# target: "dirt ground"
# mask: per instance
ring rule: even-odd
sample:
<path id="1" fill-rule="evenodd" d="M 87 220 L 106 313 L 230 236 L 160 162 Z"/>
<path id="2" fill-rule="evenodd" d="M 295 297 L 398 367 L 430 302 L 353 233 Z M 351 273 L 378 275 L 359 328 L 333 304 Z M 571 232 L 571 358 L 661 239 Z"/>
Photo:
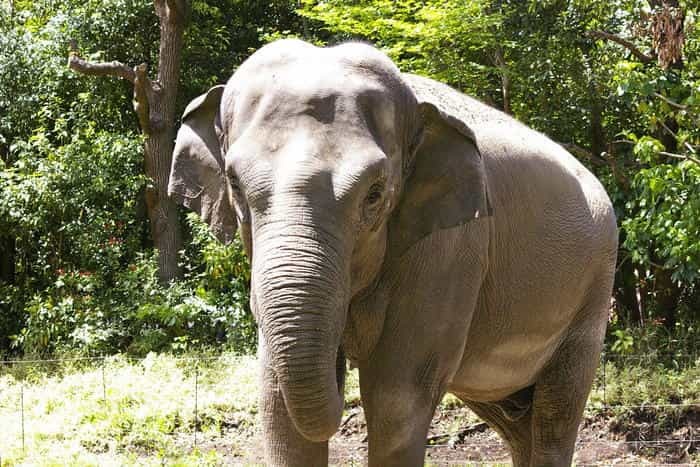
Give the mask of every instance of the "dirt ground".
<path id="1" fill-rule="evenodd" d="M 618 426 L 603 416 L 590 417 L 585 420 L 580 429 L 575 458 L 575 466 L 622 466 L 657 465 L 698 466 L 700 458 L 700 409 L 690 412 L 676 425 L 683 427 L 668 433 L 651 433 L 649 421 L 640 421 L 638 425 L 624 433 L 620 432 Z M 496 433 L 477 420 L 469 410 L 463 407 L 440 410 L 434 418 L 429 434 L 426 452 L 426 464 L 431 466 L 495 464 L 510 464 L 510 458 L 507 450 Z M 233 418 L 220 438 L 207 440 L 200 444 L 200 449 L 215 449 L 224 455 L 229 465 L 263 464 L 263 455 L 260 436 L 251 425 L 237 423 Z M 330 445 L 330 464 L 335 465 L 364 465 L 367 457 L 366 426 L 361 408 L 356 407 L 351 409 L 342 424 L 339 433 L 332 438 Z"/>

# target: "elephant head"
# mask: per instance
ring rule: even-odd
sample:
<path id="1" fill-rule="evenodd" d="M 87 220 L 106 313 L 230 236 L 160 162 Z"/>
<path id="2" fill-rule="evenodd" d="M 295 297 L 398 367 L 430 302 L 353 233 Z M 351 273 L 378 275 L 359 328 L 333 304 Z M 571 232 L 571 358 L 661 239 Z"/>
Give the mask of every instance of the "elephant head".
<path id="1" fill-rule="evenodd" d="M 432 231 L 461 224 L 488 211 L 483 163 L 467 126 L 435 103 L 421 102 L 394 64 L 384 55 L 368 45 L 350 43 L 325 49 L 294 40 L 283 40 L 260 49 L 239 67 L 225 87 L 217 86 L 193 101 L 186 109 L 176 143 L 169 192 L 177 200 L 199 213 L 222 242 L 232 239 L 238 224 L 252 267 L 251 304 L 293 422 L 301 434 L 313 441 L 327 440 L 337 429 L 343 408 L 342 385 L 337 362 L 343 359 L 339 349 L 351 299 L 371 287 L 381 275 L 386 262 L 399 257 Z"/>

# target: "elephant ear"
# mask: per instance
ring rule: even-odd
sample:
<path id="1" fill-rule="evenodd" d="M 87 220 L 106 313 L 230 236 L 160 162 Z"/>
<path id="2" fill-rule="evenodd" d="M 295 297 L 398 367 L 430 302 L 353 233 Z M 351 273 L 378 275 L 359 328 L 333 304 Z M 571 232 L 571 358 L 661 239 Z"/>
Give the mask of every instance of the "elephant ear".
<path id="1" fill-rule="evenodd" d="M 196 212 L 209 225 L 210 229 L 220 242 L 228 243 L 233 239 L 237 226 L 237 221 L 229 193 L 230 188 L 225 175 L 225 168 L 217 130 L 219 106 L 224 88 L 223 84 L 212 88 L 206 93 L 192 100 L 186 108 L 182 117 L 182 125 L 177 134 L 168 189 L 169 196 L 178 203 Z"/>
<path id="2" fill-rule="evenodd" d="M 409 77 L 408 82 L 418 100 L 420 130 L 409 152 L 402 198 L 390 222 L 391 247 L 397 255 L 401 255 L 418 241 L 436 231 L 462 225 L 479 218 L 492 215 L 484 163 L 474 135 L 462 115 L 445 105 L 451 99 L 462 99 L 467 97 L 448 87 L 425 78 Z"/>

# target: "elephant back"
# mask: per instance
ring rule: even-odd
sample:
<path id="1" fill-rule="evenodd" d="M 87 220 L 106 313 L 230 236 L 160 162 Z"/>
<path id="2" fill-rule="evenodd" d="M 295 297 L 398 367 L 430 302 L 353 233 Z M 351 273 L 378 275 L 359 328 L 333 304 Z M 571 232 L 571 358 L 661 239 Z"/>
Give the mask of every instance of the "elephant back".
<path id="1" fill-rule="evenodd" d="M 504 113 L 476 99 L 466 95 L 443 83 L 421 76 L 403 72 L 402 77 L 416 96 L 418 103 L 429 103 L 433 105 L 447 118 L 460 121 L 469 128 L 472 133 L 478 136 L 479 128 L 485 125 L 503 124 L 510 125 L 514 124 L 522 125 L 516 120 Z"/>

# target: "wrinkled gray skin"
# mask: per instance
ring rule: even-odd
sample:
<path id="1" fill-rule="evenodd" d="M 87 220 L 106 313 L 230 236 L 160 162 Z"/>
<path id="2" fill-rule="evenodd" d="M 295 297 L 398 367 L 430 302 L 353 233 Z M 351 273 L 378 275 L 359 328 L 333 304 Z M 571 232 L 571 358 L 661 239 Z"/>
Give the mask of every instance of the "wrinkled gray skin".
<path id="1" fill-rule="evenodd" d="M 327 440 L 337 431 L 343 408 L 342 384 L 346 358 L 359 368 L 362 399 L 368 425 L 370 466 L 422 466 L 427 429 L 437 403 L 447 391 L 459 396 L 509 443 L 515 466 L 568 466 L 571 462 L 577 430 L 601 350 L 612 284 L 617 244 L 616 224 L 610 201 L 596 178 L 557 144 L 505 115 L 430 79 L 400 73 L 388 58 L 368 45 L 350 43 L 326 49 L 287 39 L 268 45 L 251 56 L 225 85 L 213 88 L 188 106 L 177 139 L 169 191 L 175 199 L 200 213 L 221 241 L 229 241 L 238 227 L 252 265 L 252 309 L 260 328 L 261 408 L 267 462 L 271 465 L 327 465 Z"/>

